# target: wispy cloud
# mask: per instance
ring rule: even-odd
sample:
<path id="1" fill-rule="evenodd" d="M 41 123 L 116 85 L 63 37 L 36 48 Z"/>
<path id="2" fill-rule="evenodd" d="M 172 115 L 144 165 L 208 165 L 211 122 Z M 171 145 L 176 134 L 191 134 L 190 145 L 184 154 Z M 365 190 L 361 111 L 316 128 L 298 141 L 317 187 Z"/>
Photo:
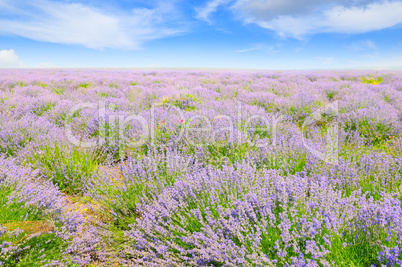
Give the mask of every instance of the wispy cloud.
<path id="1" fill-rule="evenodd" d="M 265 44 L 256 44 L 244 49 L 241 49 L 237 50 L 234 52 L 240 53 L 244 53 L 248 52 L 257 51 L 263 50 L 273 52 L 277 52 L 280 50 L 276 50 L 273 46 L 269 46 Z"/>
<path id="2" fill-rule="evenodd" d="M 360 1 L 338 0 L 323 1 L 319 0 L 308 0 L 304 1 L 294 0 L 285 0 L 281 1 L 271 0 L 238 0 L 229 8 L 234 12 L 246 23 L 255 23 L 261 27 L 275 31 L 281 36 L 301 39 L 306 35 L 325 32 L 343 33 L 352 34 L 368 32 L 393 27 L 402 24 L 402 1 L 384 0 L 386 1 L 364 0 Z"/>
<path id="3" fill-rule="evenodd" d="M 11 50 L 0 50 L 0 68 L 14 68 L 23 67 L 24 65 L 23 63 L 13 49 L 9 49 Z"/>
<path id="4" fill-rule="evenodd" d="M 0 15 L 0 34 L 8 34 L 15 35 L 38 41 L 42 41 L 55 43 L 74 44 L 96 49 L 109 48 L 135 49 L 140 48 L 142 43 L 148 40 L 166 37 L 180 33 L 183 30 L 175 27 L 170 12 L 171 8 L 170 4 L 161 2 L 152 9 L 142 8 L 133 9 L 129 11 L 111 11 L 78 3 L 69 3 L 57 2 L 49 0 L 32 0 L 28 1 L 14 0 L 2 0 L 0 3 L 0 14 L 7 14 L 7 16 Z"/>
<path id="5" fill-rule="evenodd" d="M 196 8 L 195 10 L 197 13 L 196 18 L 202 20 L 207 21 L 208 23 L 212 23 L 211 22 L 209 18 L 212 13 L 216 12 L 219 7 L 219 6 L 227 4 L 232 1 L 230 0 L 213 0 L 209 2 L 205 5 L 206 6 Z"/>
<path id="6" fill-rule="evenodd" d="M 347 46 L 350 50 L 360 51 L 365 50 L 369 50 L 376 49 L 377 47 L 375 43 L 373 41 L 369 40 L 363 40 L 355 42 Z"/>

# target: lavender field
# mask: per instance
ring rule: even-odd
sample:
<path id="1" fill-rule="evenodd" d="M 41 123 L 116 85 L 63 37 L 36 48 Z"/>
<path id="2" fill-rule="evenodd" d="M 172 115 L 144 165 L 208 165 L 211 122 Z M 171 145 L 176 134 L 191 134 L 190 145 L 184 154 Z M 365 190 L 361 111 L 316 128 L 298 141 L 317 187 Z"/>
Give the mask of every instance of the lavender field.
<path id="1" fill-rule="evenodd" d="M 0 77 L 0 266 L 363 266 L 402 266 L 402 71 L 323 71 L 319 72 L 162 70 L 3 70 Z"/>

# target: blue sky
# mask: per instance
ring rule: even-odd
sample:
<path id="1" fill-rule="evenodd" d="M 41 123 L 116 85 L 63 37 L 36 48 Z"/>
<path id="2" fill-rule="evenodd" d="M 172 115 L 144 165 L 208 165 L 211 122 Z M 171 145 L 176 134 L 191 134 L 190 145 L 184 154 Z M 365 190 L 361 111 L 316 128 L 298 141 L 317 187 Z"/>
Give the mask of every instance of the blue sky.
<path id="1" fill-rule="evenodd" d="M 20 67 L 25 68 L 39 67 L 98 68 L 213 68 L 268 69 L 359 69 L 402 68 L 402 1 L 340 0 L 227 0 L 186 1 L 122 0 L 116 1 L 94 0 L 0 0 L 0 68 Z"/>

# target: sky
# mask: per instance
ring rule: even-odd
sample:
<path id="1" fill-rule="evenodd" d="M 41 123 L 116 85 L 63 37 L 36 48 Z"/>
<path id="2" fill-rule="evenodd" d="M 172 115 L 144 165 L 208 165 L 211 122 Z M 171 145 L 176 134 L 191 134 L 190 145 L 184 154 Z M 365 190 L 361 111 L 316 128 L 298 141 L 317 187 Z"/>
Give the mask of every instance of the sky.
<path id="1" fill-rule="evenodd" d="M 288 69 L 402 69 L 402 1 L 390 0 L 383 1 L 361 0 L 201 0 L 193 1 L 167 0 L 0 0 L 0 68 L 218 68 L 283 70 Z"/>

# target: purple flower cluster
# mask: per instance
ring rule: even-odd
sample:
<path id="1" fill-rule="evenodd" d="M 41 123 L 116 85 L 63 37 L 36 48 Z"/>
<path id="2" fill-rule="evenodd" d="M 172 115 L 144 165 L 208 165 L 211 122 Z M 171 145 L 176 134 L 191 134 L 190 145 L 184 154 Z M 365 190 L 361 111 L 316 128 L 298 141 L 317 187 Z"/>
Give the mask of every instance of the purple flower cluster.
<path id="1" fill-rule="evenodd" d="M 10 160 L 0 157 L 0 168 L 1 186 L 2 190 L 6 186 L 13 186 L 14 190 L 9 197 L 9 201 L 18 201 L 22 206 L 29 207 L 35 207 L 40 210 L 46 219 L 54 222 L 55 226 L 54 233 L 59 237 L 67 242 L 67 246 L 64 253 L 71 253 L 59 262 L 73 262 L 83 264 L 87 264 L 98 258 L 102 258 L 102 250 L 95 254 L 94 253 L 105 243 L 100 239 L 99 230 L 88 224 L 88 218 L 85 218 L 82 213 L 70 207 L 66 198 L 51 181 L 43 179 L 44 177 L 38 176 L 38 171 L 33 171 L 27 168 L 20 167 Z M 18 254 L 18 246 L 13 246 L 13 244 L 3 244 L 1 253 L 8 254 L 13 251 Z M 7 234 L 7 229 L 2 227 L 2 235 Z M 30 214 L 26 214 L 26 218 Z M 36 234 L 35 232 L 30 238 Z"/>
<path id="2" fill-rule="evenodd" d="M 191 266 L 222 264 L 226 266 L 266 266 L 273 265 L 287 266 L 291 263 L 302 266 L 331 266 L 332 250 L 345 235 L 349 237 L 347 247 L 361 242 L 359 236 L 364 235 L 364 242 L 372 242 L 385 250 L 388 254 L 381 254 L 381 261 L 389 262 L 397 256 L 389 256 L 390 246 L 401 247 L 402 223 L 402 210 L 399 198 L 390 194 L 384 194 L 381 200 L 377 200 L 360 189 L 352 191 L 345 197 L 341 190 L 336 190 L 333 182 L 326 176 L 303 177 L 298 175 L 283 177 L 272 171 L 258 172 L 248 164 L 241 164 L 235 168 L 213 169 L 205 169 L 191 174 L 151 198 L 152 202 L 145 201 L 139 208 L 143 215 L 126 235 L 133 243 L 132 247 L 127 248 L 127 252 L 139 258 L 135 263 L 148 264 L 154 266 L 175 266 L 184 262 Z M 368 236 L 372 227 L 376 228 L 372 235 Z"/>

